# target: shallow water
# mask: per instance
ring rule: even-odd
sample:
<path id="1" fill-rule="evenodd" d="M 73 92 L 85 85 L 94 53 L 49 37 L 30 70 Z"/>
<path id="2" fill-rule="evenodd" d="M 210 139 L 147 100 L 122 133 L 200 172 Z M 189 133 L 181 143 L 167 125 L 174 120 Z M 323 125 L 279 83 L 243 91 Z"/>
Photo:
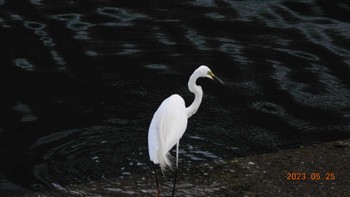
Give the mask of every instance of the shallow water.
<path id="1" fill-rule="evenodd" d="M 2 93 L 0 129 L 0 191 L 12 190 L 20 192 L 32 189 L 63 186 L 74 183 L 148 173 L 147 132 L 152 115 L 162 100 L 174 93 L 182 95 L 187 103 L 192 102 L 193 96 L 187 89 L 187 79 L 196 67 L 202 64 L 208 65 L 226 83 L 225 88 L 207 79 L 201 79 L 197 82 L 204 87 L 204 99 L 198 113 L 190 119 L 187 131 L 181 141 L 180 160 L 183 166 L 225 161 L 233 158 L 350 137 L 350 22 L 350 4 L 346 1 L 284 1 L 280 0 L 258 1 L 246 1 L 206 0 L 170 2 L 154 1 L 133 2 L 125 1 L 74 1 L 28 0 L 21 3 L 8 0 L 0 0 L 0 63 L 0 81 Z"/>

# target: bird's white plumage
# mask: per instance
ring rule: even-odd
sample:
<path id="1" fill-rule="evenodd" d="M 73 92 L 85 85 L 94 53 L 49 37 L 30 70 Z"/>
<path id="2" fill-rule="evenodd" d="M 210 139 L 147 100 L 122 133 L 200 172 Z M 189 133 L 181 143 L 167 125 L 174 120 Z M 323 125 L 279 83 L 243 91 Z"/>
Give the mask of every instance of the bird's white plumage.
<path id="1" fill-rule="evenodd" d="M 196 84 L 196 80 L 201 77 L 205 77 L 213 79 L 216 77 L 207 66 L 202 65 L 194 71 L 189 80 L 188 85 L 189 90 L 196 96 L 192 104 L 186 108 L 184 100 L 179 95 L 175 94 L 164 100 L 153 116 L 149 130 L 148 138 L 149 152 L 150 159 L 156 164 L 160 164 L 161 169 L 164 170 L 167 166 L 171 168 L 170 155 L 169 150 L 176 144 L 178 145 L 180 140 L 186 129 L 187 125 L 187 119 L 196 113 L 201 103 L 203 94 L 202 88 Z M 178 147 L 177 145 L 177 149 L 176 168 L 178 163 Z M 221 83 L 223 82 L 219 80 Z"/>
<path id="2" fill-rule="evenodd" d="M 149 155 L 151 160 L 154 164 L 160 164 L 162 172 L 167 167 L 171 168 L 170 155 L 169 151 L 176 143 L 176 165 L 174 183 L 172 194 L 174 196 L 177 174 L 178 164 L 179 142 L 185 131 L 187 126 L 187 119 L 196 113 L 201 103 L 203 95 L 202 88 L 196 84 L 196 80 L 201 77 L 206 77 L 212 79 L 216 79 L 223 84 L 223 82 L 215 76 L 207 66 L 202 65 L 193 72 L 188 82 L 189 91 L 195 95 L 195 98 L 192 104 L 186 108 L 183 98 L 176 94 L 173 95 L 164 100 L 153 116 L 150 126 L 148 136 Z M 160 192 L 157 175 L 154 165 L 153 165 L 158 187 L 157 195 Z"/>
<path id="3" fill-rule="evenodd" d="M 175 94 L 165 99 L 155 113 L 152 120 L 150 125 L 148 137 L 149 153 L 150 159 L 156 164 L 160 163 L 162 170 L 167 166 L 171 166 L 169 158 L 169 150 L 177 143 L 184 133 L 186 129 L 187 125 L 187 114 L 185 104 L 183 98 L 176 94 Z"/>

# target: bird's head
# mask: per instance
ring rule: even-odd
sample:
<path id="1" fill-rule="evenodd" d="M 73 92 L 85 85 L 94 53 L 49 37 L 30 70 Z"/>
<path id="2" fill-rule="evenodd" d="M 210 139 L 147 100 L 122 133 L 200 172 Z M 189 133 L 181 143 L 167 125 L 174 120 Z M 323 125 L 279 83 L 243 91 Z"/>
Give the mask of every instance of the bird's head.
<path id="1" fill-rule="evenodd" d="M 199 72 L 200 76 L 205 77 L 207 77 L 213 80 L 217 80 L 219 82 L 224 85 L 223 81 L 217 77 L 213 73 L 207 66 L 203 65 L 201 66 L 197 69 L 197 72 Z"/>

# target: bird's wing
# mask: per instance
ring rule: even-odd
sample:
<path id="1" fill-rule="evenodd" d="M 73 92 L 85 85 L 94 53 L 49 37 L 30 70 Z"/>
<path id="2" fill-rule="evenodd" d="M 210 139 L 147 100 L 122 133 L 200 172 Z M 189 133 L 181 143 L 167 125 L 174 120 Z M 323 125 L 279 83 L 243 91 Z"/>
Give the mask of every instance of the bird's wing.
<path id="1" fill-rule="evenodd" d="M 187 125 L 187 116 L 186 109 L 184 101 L 180 96 L 175 94 L 169 97 L 165 100 L 162 103 L 155 113 L 152 120 L 149 130 L 148 141 L 149 147 L 149 151 L 150 159 L 155 163 L 159 163 L 158 158 L 165 156 L 164 154 L 170 150 L 179 140 L 185 132 Z M 159 153 L 163 153 L 162 155 L 158 155 Z"/>
<path id="2" fill-rule="evenodd" d="M 184 133 L 186 129 L 187 125 L 187 114 L 184 100 L 178 95 L 172 95 L 164 106 L 162 130 L 161 135 L 161 142 L 163 142 L 165 146 L 164 145 L 166 151 L 169 151 L 180 139 Z"/>

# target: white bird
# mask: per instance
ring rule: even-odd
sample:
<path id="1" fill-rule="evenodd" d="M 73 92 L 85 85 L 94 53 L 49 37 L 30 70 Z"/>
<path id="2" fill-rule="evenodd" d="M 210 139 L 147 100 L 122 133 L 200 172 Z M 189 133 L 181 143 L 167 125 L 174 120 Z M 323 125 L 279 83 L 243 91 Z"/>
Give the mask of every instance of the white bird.
<path id="1" fill-rule="evenodd" d="M 213 74 L 211 70 L 206 66 L 202 65 L 194 71 L 189 80 L 188 87 L 191 92 L 195 94 L 195 98 L 192 104 L 187 109 L 183 98 L 177 94 L 172 95 L 163 101 L 153 116 L 149 129 L 148 138 L 149 155 L 150 159 L 153 163 L 157 184 L 157 188 L 159 193 L 159 187 L 158 180 L 154 164 L 159 164 L 163 172 L 167 167 L 171 168 L 171 156 L 169 152 L 176 143 L 176 167 L 173 191 L 172 194 L 174 196 L 177 175 L 178 163 L 178 157 L 179 141 L 185 132 L 187 125 L 187 119 L 196 113 L 201 103 L 203 95 L 202 87 L 196 84 L 196 80 L 201 77 L 206 77 L 212 79 L 216 79 L 223 84 L 223 82 Z"/>

